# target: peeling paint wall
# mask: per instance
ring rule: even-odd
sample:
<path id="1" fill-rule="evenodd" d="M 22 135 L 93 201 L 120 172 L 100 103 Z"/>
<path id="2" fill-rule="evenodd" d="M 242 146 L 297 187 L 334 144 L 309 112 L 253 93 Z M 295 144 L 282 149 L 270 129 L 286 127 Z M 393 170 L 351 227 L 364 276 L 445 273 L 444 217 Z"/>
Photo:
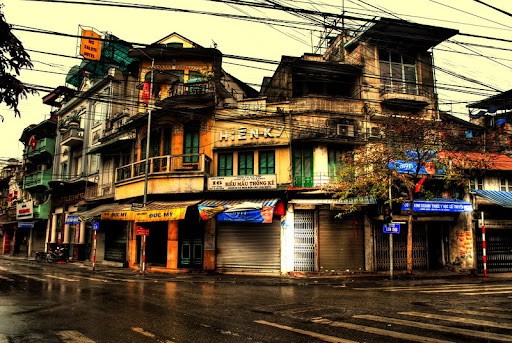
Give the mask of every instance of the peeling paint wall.
<path id="1" fill-rule="evenodd" d="M 449 237 L 450 255 L 449 264 L 462 270 L 468 270 L 476 268 L 476 260 L 474 252 L 474 236 L 472 226 L 472 212 L 468 213 L 460 213 L 456 223 L 450 231 Z"/>

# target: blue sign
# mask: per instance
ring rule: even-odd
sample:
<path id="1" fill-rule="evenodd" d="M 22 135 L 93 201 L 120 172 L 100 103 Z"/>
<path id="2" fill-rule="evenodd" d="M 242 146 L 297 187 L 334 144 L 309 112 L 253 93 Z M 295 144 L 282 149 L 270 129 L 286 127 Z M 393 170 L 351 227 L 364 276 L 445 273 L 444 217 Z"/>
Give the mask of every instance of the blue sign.
<path id="1" fill-rule="evenodd" d="M 100 226 L 100 223 L 96 221 L 97 222 L 92 222 L 92 230 L 96 231 L 99 230 Z"/>
<path id="2" fill-rule="evenodd" d="M 413 212 L 448 212 L 452 213 L 463 212 L 472 212 L 473 210 L 471 202 L 462 201 L 458 201 L 454 199 L 444 199 L 442 200 L 435 200 L 431 201 L 421 200 L 415 200 L 413 203 Z M 410 207 L 410 202 L 406 202 L 402 204 L 401 210 L 408 211 Z"/>
<path id="3" fill-rule="evenodd" d="M 383 233 L 394 234 L 399 234 L 400 232 L 400 225 L 399 223 L 395 223 L 391 222 L 393 223 L 388 223 L 383 225 Z"/>
<path id="4" fill-rule="evenodd" d="M 79 224 L 79 220 L 78 215 L 68 215 L 66 219 L 65 224 Z"/>
<path id="5" fill-rule="evenodd" d="M 18 228 L 34 228 L 34 222 L 18 222 Z"/>

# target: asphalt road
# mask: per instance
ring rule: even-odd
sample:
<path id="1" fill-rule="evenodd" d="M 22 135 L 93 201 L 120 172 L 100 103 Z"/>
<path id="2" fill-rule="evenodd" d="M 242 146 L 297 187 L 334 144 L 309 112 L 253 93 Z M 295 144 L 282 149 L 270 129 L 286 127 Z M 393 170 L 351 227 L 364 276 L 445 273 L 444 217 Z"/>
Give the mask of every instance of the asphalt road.
<path id="1" fill-rule="evenodd" d="M 471 277 L 428 280 L 390 280 L 340 279 L 336 282 L 273 282 L 269 279 L 225 277 L 197 278 L 193 276 L 169 277 L 148 275 L 143 278 L 133 273 L 92 272 L 83 268 L 69 268 L 27 261 L 20 263 L 15 260 L 0 259 L 0 342 L 75 342 L 79 343 L 110 342 L 311 342 L 512 342 L 512 280 Z"/>

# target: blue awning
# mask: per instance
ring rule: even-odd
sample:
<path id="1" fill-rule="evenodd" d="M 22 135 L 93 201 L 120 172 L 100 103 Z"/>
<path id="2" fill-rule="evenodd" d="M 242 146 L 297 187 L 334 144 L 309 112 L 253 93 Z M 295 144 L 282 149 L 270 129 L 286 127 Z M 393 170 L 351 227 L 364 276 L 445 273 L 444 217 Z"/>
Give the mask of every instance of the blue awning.
<path id="1" fill-rule="evenodd" d="M 278 199 L 246 199 L 242 200 L 206 200 L 197 205 L 200 215 L 203 220 L 207 220 L 216 216 L 217 222 L 239 222 L 262 223 L 272 223 L 273 211 Z"/>
<path id="2" fill-rule="evenodd" d="M 464 212 L 473 212 L 472 204 L 469 202 L 461 200 L 448 198 L 439 198 L 441 199 L 423 200 L 414 200 L 413 205 L 413 212 L 447 212 L 451 213 Z M 410 206 L 410 202 L 406 202 L 402 204 L 402 210 L 405 211 L 409 210 Z"/>
<path id="3" fill-rule="evenodd" d="M 502 191 L 480 190 L 472 190 L 473 193 L 477 195 L 485 198 L 498 205 L 509 208 L 512 208 L 512 192 Z"/>

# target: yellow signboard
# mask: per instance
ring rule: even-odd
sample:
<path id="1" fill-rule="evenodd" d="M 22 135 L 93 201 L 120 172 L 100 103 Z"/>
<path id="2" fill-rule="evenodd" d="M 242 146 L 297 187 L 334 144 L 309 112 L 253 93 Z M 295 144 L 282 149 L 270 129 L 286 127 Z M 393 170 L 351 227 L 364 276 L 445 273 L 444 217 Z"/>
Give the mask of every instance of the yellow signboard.
<path id="1" fill-rule="evenodd" d="M 137 222 L 148 222 L 161 221 L 180 220 L 185 218 L 185 214 L 188 207 L 178 207 L 176 208 L 170 208 L 162 210 L 156 210 L 138 211 L 134 212 L 134 217 L 133 219 Z"/>
<path id="2" fill-rule="evenodd" d="M 92 30 L 82 30 L 82 36 L 80 46 L 80 55 L 86 59 L 93 60 L 100 60 L 101 56 L 101 36 Z"/>
<path id="3" fill-rule="evenodd" d="M 112 220 L 129 221 L 133 220 L 134 216 L 134 212 L 132 211 L 109 211 L 107 212 L 101 212 L 101 216 L 100 219 L 103 220 Z"/>

